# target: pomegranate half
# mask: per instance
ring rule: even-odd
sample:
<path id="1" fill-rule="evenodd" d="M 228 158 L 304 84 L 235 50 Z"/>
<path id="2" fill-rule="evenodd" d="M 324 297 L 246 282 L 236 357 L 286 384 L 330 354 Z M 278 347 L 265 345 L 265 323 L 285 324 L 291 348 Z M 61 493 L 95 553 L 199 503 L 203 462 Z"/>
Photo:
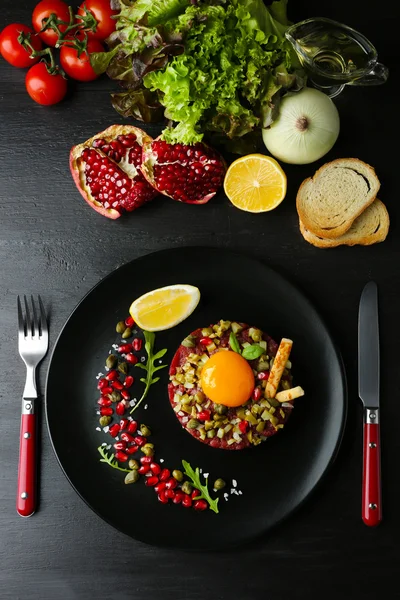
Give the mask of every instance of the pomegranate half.
<path id="1" fill-rule="evenodd" d="M 170 144 L 158 138 L 156 140 L 146 141 L 143 146 L 142 171 L 149 183 L 161 193 L 183 203 L 194 204 L 205 204 L 215 195 L 222 185 L 226 169 L 226 163 L 219 153 L 203 143 L 197 143 L 193 145 L 175 144 Z"/>
<path id="2" fill-rule="evenodd" d="M 73 147 L 70 152 L 70 169 L 75 183 L 79 191 L 85 200 L 94 210 L 107 217 L 113 219 L 120 217 L 123 213 L 132 211 L 154 198 L 158 193 L 148 182 L 142 173 L 142 148 L 144 144 L 151 144 L 152 138 L 139 128 L 128 125 L 113 125 L 84 142 Z"/>

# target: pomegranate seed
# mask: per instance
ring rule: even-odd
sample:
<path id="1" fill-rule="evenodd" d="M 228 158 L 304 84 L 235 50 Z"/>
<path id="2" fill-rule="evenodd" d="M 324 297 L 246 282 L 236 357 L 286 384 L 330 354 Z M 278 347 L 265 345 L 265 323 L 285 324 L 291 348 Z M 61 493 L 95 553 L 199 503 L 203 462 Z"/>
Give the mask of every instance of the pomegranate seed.
<path id="1" fill-rule="evenodd" d="M 124 383 L 125 388 L 130 388 L 134 382 L 134 378 L 132 376 L 128 375 L 129 376 L 126 376 Z"/>
<path id="2" fill-rule="evenodd" d="M 113 445 L 116 450 L 126 450 L 126 442 L 120 441 L 121 442 L 117 442 Z"/>
<path id="3" fill-rule="evenodd" d="M 126 442 L 130 442 L 131 443 L 135 441 L 135 439 L 133 436 L 126 432 L 122 432 L 120 437 L 122 438 L 120 439 Z"/>
<path id="4" fill-rule="evenodd" d="M 136 364 L 138 362 L 138 358 L 133 354 L 132 353 L 128 353 L 125 358 L 126 358 L 126 361 L 131 364 Z"/>
<path id="5" fill-rule="evenodd" d="M 130 316 L 125 319 L 125 325 L 128 327 L 132 327 L 135 323 L 134 319 Z"/>
<path id="6" fill-rule="evenodd" d="M 160 482 L 155 486 L 155 490 L 158 494 L 159 493 L 164 490 L 165 490 L 165 482 Z"/>
<path id="7" fill-rule="evenodd" d="M 124 462 L 127 461 L 128 457 L 129 456 L 125 453 L 121 451 L 117 451 L 115 454 L 115 458 L 120 462 Z"/>
<path id="8" fill-rule="evenodd" d="M 214 341 L 210 338 L 208 337 L 204 337 L 200 339 L 200 343 L 203 345 L 207 346 L 211 344 Z"/>
<path id="9" fill-rule="evenodd" d="M 126 452 L 130 455 L 136 453 L 138 450 L 139 449 L 138 446 L 134 445 L 127 447 Z"/>
<path id="10" fill-rule="evenodd" d="M 130 421 L 128 427 L 128 432 L 132 434 L 136 432 L 137 431 L 138 425 L 136 421 Z"/>
<path id="11" fill-rule="evenodd" d="M 147 486 L 153 487 L 159 482 L 159 478 L 155 476 L 151 476 L 146 479 L 145 484 Z"/>
<path id="12" fill-rule="evenodd" d="M 103 387 L 101 391 L 102 395 L 107 395 L 112 394 L 113 390 L 113 388 L 109 386 L 105 386 L 107 387 Z"/>
<path id="13" fill-rule="evenodd" d="M 124 389 L 124 387 L 121 381 L 117 380 L 116 380 L 111 383 L 113 384 L 111 384 L 114 389 L 120 391 Z"/>
<path id="14" fill-rule="evenodd" d="M 165 481 L 170 478 L 170 471 L 167 469 L 165 468 L 161 471 L 160 476 L 160 481 Z"/>
<path id="15" fill-rule="evenodd" d="M 106 380 L 110 382 L 115 381 L 117 378 L 118 380 L 118 371 L 114 369 L 115 370 L 111 370 L 106 376 Z"/>
<path id="16" fill-rule="evenodd" d="M 107 407 L 111 406 L 112 402 L 108 397 L 101 397 L 97 402 L 100 406 Z"/>
<path id="17" fill-rule="evenodd" d="M 194 489 L 191 494 L 192 499 L 194 499 L 198 496 L 200 495 L 200 491 L 196 489 Z"/>
<path id="18" fill-rule="evenodd" d="M 175 498 L 176 494 L 173 489 L 166 489 L 165 491 L 165 495 L 168 499 L 172 499 L 173 500 Z"/>
<path id="19" fill-rule="evenodd" d="M 141 447 L 147 443 L 147 438 L 146 438 L 143 436 L 136 436 L 133 441 L 136 442 L 134 443 L 140 447 Z"/>
<path id="20" fill-rule="evenodd" d="M 268 380 L 269 376 L 269 371 L 262 371 L 257 374 L 257 378 L 262 381 L 263 380 Z"/>
<path id="21" fill-rule="evenodd" d="M 187 508 L 192 506 L 192 499 L 190 495 L 186 494 L 185 493 L 182 499 L 182 505 Z"/>
<path id="22" fill-rule="evenodd" d="M 253 392 L 252 397 L 254 401 L 256 401 L 260 400 L 261 396 L 262 396 L 262 392 L 261 388 L 257 387 L 256 387 Z"/>
<path id="23" fill-rule="evenodd" d="M 122 419 L 121 419 L 119 424 L 120 424 L 121 431 L 127 428 L 127 427 L 129 423 L 128 419 L 124 419 L 126 418 Z M 129 429 L 128 430 L 129 432 Z"/>
<path id="24" fill-rule="evenodd" d="M 150 465 L 150 469 L 154 475 L 159 475 L 161 471 L 161 468 L 159 464 L 152 462 Z"/>
<path id="25" fill-rule="evenodd" d="M 138 470 L 138 472 L 142 475 L 144 475 L 150 471 L 150 466 L 148 465 L 142 465 Z"/>
<path id="26" fill-rule="evenodd" d="M 208 503 L 203 499 L 201 499 L 194 502 L 193 507 L 195 510 L 200 511 L 206 510 L 208 507 Z"/>
<path id="27" fill-rule="evenodd" d="M 242 420 L 238 425 L 239 428 L 242 434 L 245 434 L 248 428 L 248 422 L 244 420 Z"/>
<path id="28" fill-rule="evenodd" d="M 142 465 L 150 465 L 153 461 L 152 457 L 151 457 L 144 456 L 140 458 L 140 461 Z"/>
<path id="29" fill-rule="evenodd" d="M 134 338 L 132 344 L 133 349 L 136 351 L 140 351 L 142 347 L 142 339 L 138 338 Z"/>
<path id="30" fill-rule="evenodd" d="M 209 410 L 203 410 L 197 414 L 197 419 L 203 421 L 209 421 L 211 417 L 211 411 Z"/>
<path id="31" fill-rule="evenodd" d="M 108 383 L 106 379 L 105 378 L 101 378 L 103 379 L 100 379 L 97 385 L 97 387 L 100 391 L 101 390 L 105 387 L 108 386 Z"/>
<path id="32" fill-rule="evenodd" d="M 164 491 L 161 491 L 158 495 L 158 500 L 162 503 L 164 504 L 168 503 L 168 498 L 166 496 Z"/>
<path id="33" fill-rule="evenodd" d="M 123 400 L 128 400 L 130 399 L 130 395 L 128 391 L 126 389 L 122 389 L 121 392 L 121 396 L 125 399 Z"/>
<path id="34" fill-rule="evenodd" d="M 117 415 L 121 416 L 125 413 L 126 409 L 124 402 L 119 402 L 116 404 L 116 408 L 115 408 Z"/>
<path id="35" fill-rule="evenodd" d="M 178 482 L 175 478 L 171 477 L 166 482 L 166 488 L 171 490 L 177 487 L 178 483 Z M 161 477 L 160 478 L 161 480 Z"/>
<path id="36" fill-rule="evenodd" d="M 126 354 L 132 351 L 132 344 L 128 343 L 125 344 L 123 344 L 118 347 L 118 352 L 122 354 Z"/>
<path id="37" fill-rule="evenodd" d="M 109 407 L 101 407 L 100 410 L 100 415 L 103 416 L 112 416 L 114 411 L 113 412 L 113 408 Z"/>
<path id="38" fill-rule="evenodd" d="M 181 490 L 177 490 L 175 493 L 175 497 L 173 500 L 174 503 L 177 504 L 181 503 L 185 494 Z"/>
<path id="39" fill-rule="evenodd" d="M 109 428 L 109 432 L 111 436 L 115 438 L 118 434 L 120 430 L 120 425 L 116 423 Z"/>

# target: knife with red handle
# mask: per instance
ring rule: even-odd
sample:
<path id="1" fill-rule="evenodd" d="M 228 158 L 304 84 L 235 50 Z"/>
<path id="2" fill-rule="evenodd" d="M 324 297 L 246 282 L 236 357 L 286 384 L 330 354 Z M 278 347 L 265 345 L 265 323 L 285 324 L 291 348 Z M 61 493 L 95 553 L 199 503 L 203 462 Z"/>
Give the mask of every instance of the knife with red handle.
<path id="1" fill-rule="evenodd" d="M 380 394 L 380 361 L 379 338 L 378 303 L 378 290 L 375 282 L 369 282 L 364 288 L 361 296 L 359 308 L 358 339 L 358 367 L 359 395 L 364 405 L 363 446 L 362 512 L 362 519 L 367 526 L 376 526 L 382 521 L 381 467 L 380 424 L 379 414 Z"/>

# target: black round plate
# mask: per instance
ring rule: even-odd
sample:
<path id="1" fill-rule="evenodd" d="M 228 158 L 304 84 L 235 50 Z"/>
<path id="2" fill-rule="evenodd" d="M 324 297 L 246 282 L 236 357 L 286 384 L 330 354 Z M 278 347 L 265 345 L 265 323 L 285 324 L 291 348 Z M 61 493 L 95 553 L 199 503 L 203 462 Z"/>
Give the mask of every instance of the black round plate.
<path id="1" fill-rule="evenodd" d="M 80 496 L 97 514 L 119 530 L 137 539 L 150 544 L 191 549 L 215 549 L 237 545 L 263 534 L 287 516 L 304 501 L 321 479 L 333 460 L 340 444 L 346 413 L 346 383 L 341 358 L 325 325 L 309 301 L 287 280 L 260 262 L 240 255 L 219 249 L 188 247 L 154 253 L 135 260 L 114 271 L 91 290 L 77 306 L 63 328 L 53 351 L 47 379 L 46 400 L 47 421 L 54 450 L 65 475 Z M 170 406 L 167 393 L 168 369 L 159 370 L 161 381 L 151 387 L 145 411 L 143 404 L 133 415 L 152 429 L 158 459 L 163 458 L 165 467 L 180 468 L 182 458 L 210 473 L 210 482 L 219 476 L 228 482 L 227 493 L 231 492 L 233 478 L 243 495 L 229 495 L 229 500 L 219 499 L 219 515 L 209 510 L 201 513 L 179 506 L 158 503 L 156 492 L 142 484 L 124 485 L 124 474 L 99 461 L 98 447 L 102 442 L 113 443 L 110 435 L 95 430 L 98 424 L 96 375 L 102 370 L 105 357 L 116 339 L 115 324 L 126 317 L 132 300 L 155 288 L 178 283 L 197 285 L 201 292 L 200 304 L 189 318 L 175 328 L 156 334 L 156 349 L 169 348 L 164 361 L 169 362 L 182 339 L 196 328 L 225 319 L 243 321 L 261 328 L 277 340 L 287 336 L 294 340 L 292 359 L 295 382 L 305 388 L 306 396 L 298 400 L 285 429 L 257 447 L 241 451 L 231 451 L 212 449 L 197 441 L 182 429 Z M 142 383 L 135 383 L 132 389 L 135 396 L 139 393 Z M 132 369 L 134 376 L 142 372 Z"/>

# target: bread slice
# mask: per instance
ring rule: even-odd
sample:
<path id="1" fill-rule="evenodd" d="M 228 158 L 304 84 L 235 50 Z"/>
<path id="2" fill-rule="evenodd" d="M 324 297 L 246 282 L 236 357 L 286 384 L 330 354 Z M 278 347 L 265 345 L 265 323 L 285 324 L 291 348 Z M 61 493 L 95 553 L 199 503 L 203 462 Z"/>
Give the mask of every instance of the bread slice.
<path id="1" fill-rule="evenodd" d="M 380 182 L 371 166 L 355 158 L 337 159 L 322 166 L 313 176 L 303 181 L 297 193 L 296 204 L 300 220 L 308 231 L 319 237 L 333 239 L 340 237 L 349 229 L 354 221 L 375 199 L 380 187 Z"/>
<path id="2" fill-rule="evenodd" d="M 300 219 L 300 230 L 305 240 L 316 247 L 323 248 L 330 248 L 342 245 L 352 246 L 355 245 L 369 245 L 381 242 L 386 239 L 389 229 L 390 222 L 388 212 L 385 206 L 379 199 L 376 199 L 353 223 L 349 230 L 337 239 L 328 239 L 317 236 L 308 231 Z"/>

